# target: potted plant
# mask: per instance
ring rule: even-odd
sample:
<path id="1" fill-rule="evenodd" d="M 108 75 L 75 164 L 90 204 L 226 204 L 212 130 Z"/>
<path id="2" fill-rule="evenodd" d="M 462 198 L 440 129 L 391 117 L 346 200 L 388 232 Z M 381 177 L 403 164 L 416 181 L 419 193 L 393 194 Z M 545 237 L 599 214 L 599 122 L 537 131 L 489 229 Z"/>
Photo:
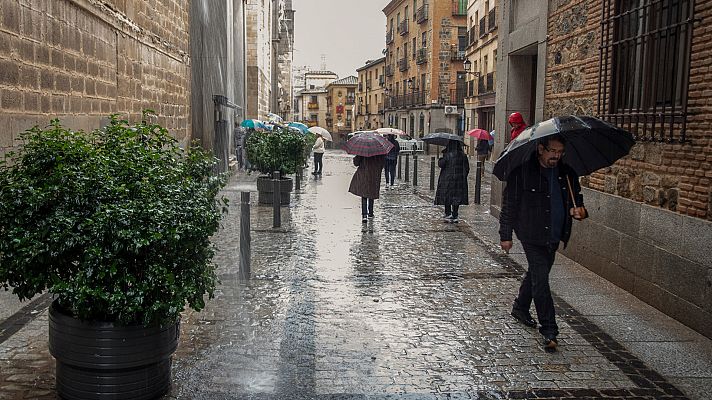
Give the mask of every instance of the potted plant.
<path id="1" fill-rule="evenodd" d="M 295 173 L 298 169 L 302 168 L 308 155 L 305 151 L 307 143 L 305 136 L 299 132 L 293 131 L 286 128 L 275 127 L 272 131 L 255 131 L 249 136 L 246 146 L 247 156 L 252 168 L 265 174 L 257 178 L 258 202 L 262 204 L 272 204 L 273 196 L 273 186 L 274 172 L 280 172 L 280 204 L 284 205 L 289 204 L 291 192 L 293 188 L 292 179 L 285 176 Z"/>
<path id="2" fill-rule="evenodd" d="M 171 357 L 177 346 L 180 314 L 187 305 L 198 311 L 205 307 L 205 298 L 213 296 L 216 280 L 211 237 L 218 229 L 227 201 L 217 197 L 226 180 L 226 176 L 212 174 L 216 159 L 197 146 L 184 150 L 160 125 L 145 122 L 151 111 L 145 111 L 144 122 L 132 125 L 114 115 L 105 129 L 88 132 L 68 130 L 55 120 L 45 129 L 33 128 L 21 134 L 22 149 L 0 163 L 0 284 L 23 300 L 47 290 L 55 297 L 50 309 L 49 345 L 57 361 L 56 378 L 58 395 L 67 398 L 118 398 L 147 399 L 159 396 L 169 390 Z"/>

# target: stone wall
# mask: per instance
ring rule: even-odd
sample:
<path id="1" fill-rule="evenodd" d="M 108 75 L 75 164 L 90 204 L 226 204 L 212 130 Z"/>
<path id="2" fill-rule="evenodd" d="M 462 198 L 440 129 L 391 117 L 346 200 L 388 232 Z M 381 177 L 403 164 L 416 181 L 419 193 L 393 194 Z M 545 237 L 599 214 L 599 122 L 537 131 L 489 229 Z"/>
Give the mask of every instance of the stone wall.
<path id="1" fill-rule="evenodd" d="M 247 46 L 246 58 L 247 64 L 247 100 L 246 119 L 266 119 L 266 115 L 270 110 L 270 106 L 272 87 L 272 7 L 272 1 L 247 0 L 246 9 L 246 24 Z"/>
<path id="2" fill-rule="evenodd" d="M 159 4 L 148 0 L 125 1 L 67 0 L 0 1 L 0 126 L 6 127 L 0 134 L 0 156 L 12 148 L 17 133 L 35 125 L 46 125 L 51 118 L 59 117 L 70 128 L 87 130 L 99 127 L 110 113 L 121 113 L 133 119 L 140 117 L 142 109 L 149 108 L 159 113 L 158 122 L 165 126 L 183 143 L 190 139 L 189 101 L 190 97 L 189 14 L 187 2 L 167 0 Z"/>
<path id="3" fill-rule="evenodd" d="M 583 184 L 590 188 L 682 214 L 712 221 L 712 133 L 710 129 L 712 118 L 708 110 L 712 100 L 708 84 L 712 79 L 712 72 L 709 68 L 709 54 L 712 49 L 712 32 L 697 23 L 693 31 L 693 38 L 688 107 L 689 116 L 686 135 L 692 142 L 688 144 L 678 144 L 647 142 L 639 142 L 627 158 L 583 180 Z M 546 93 L 545 118 L 563 114 L 597 114 L 600 30 L 602 6 L 600 1 L 577 0 L 568 3 L 560 1 L 551 3 L 549 22 L 549 43 Z M 695 17 L 704 20 L 712 17 L 712 0 L 696 1 Z"/>

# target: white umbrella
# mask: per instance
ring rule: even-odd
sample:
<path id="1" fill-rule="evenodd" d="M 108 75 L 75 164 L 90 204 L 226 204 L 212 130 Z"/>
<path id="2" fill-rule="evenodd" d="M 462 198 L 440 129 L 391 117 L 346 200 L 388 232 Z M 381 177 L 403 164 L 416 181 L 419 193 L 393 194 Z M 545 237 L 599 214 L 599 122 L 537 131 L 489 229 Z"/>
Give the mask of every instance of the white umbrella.
<path id="1" fill-rule="evenodd" d="M 376 132 L 380 134 L 385 135 L 390 134 L 400 136 L 406 136 L 406 133 L 400 129 L 388 127 L 382 127 L 377 129 L 376 128 Z"/>
<path id="2" fill-rule="evenodd" d="M 324 128 L 318 126 L 314 126 L 307 129 L 311 132 L 315 134 L 320 134 L 324 139 L 325 140 L 329 141 L 333 141 L 332 136 L 330 132 Z"/>

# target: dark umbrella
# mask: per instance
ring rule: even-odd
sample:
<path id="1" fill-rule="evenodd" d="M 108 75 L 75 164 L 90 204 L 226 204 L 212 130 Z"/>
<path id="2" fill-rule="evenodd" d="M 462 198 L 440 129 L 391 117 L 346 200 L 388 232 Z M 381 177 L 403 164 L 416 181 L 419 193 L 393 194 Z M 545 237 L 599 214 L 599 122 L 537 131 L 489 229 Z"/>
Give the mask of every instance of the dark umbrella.
<path id="1" fill-rule="evenodd" d="M 463 137 L 455 134 L 446 133 L 442 132 L 437 132 L 433 133 L 430 133 L 421 138 L 426 143 L 430 144 L 443 146 L 447 146 L 450 141 L 456 141 L 463 142 Z"/>
<path id="2" fill-rule="evenodd" d="M 394 145 L 381 135 L 374 132 L 364 132 L 351 137 L 344 145 L 344 149 L 350 154 L 366 157 L 370 157 L 374 156 L 387 154 Z"/>
<path id="3" fill-rule="evenodd" d="M 635 143 L 632 134 L 609 123 L 593 117 L 568 115 L 549 119 L 526 129 L 509 144 L 495 163 L 493 170 L 493 175 L 505 182 L 510 172 L 530 159 L 535 152 L 540 139 L 557 134 L 562 136 L 566 140 L 565 149 L 562 161 L 571 167 L 580 176 L 587 175 L 601 168 L 612 165 L 615 161 L 627 155 Z"/>

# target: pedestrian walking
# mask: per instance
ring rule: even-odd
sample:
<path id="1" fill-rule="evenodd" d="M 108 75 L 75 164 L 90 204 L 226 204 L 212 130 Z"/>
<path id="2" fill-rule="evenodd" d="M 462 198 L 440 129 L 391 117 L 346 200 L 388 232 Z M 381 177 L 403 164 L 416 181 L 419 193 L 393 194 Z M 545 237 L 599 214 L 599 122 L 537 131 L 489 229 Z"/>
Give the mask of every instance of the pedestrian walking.
<path id="1" fill-rule="evenodd" d="M 475 148 L 477 156 L 477 160 L 480 164 L 481 167 L 489 155 L 490 149 L 489 141 L 485 139 L 479 139 Z M 481 171 L 485 170 L 482 167 Z"/>
<path id="2" fill-rule="evenodd" d="M 316 140 L 313 146 L 314 160 L 314 171 L 311 173 L 316 176 L 322 174 L 323 165 L 322 161 L 325 150 L 324 140 L 323 139 L 322 134 L 318 133 L 316 135 Z"/>
<path id="3" fill-rule="evenodd" d="M 393 147 L 388 153 L 385 157 L 385 179 L 386 189 L 393 188 L 395 176 L 398 157 L 400 152 L 400 148 L 397 140 L 395 134 L 388 134 L 387 137 L 388 141 L 393 144 Z"/>
<path id="4" fill-rule="evenodd" d="M 445 149 L 442 157 L 438 160 L 438 164 L 441 169 L 439 176 L 435 199 L 435 205 L 444 205 L 445 209 L 445 221 L 453 223 L 459 222 L 458 216 L 459 206 L 468 204 L 468 192 L 467 177 L 470 169 L 468 160 L 463 150 L 463 143 L 456 140 L 450 140 Z"/>
<path id="5" fill-rule="evenodd" d="M 361 197 L 362 213 L 362 222 L 367 223 L 368 219 L 374 217 L 374 200 L 379 198 L 381 177 L 381 171 L 384 167 L 385 163 L 385 155 L 379 155 L 367 157 L 356 155 L 353 160 L 354 165 L 358 167 L 352 178 L 349 189 L 349 192 Z"/>
<path id="6" fill-rule="evenodd" d="M 527 125 L 522 116 L 519 112 L 514 112 L 508 117 L 508 122 L 512 128 L 510 132 L 510 141 L 514 140 L 519 134 L 527 128 Z"/>
<path id="7" fill-rule="evenodd" d="M 560 241 L 566 245 L 570 237 L 573 219 L 584 219 L 586 215 L 577 175 L 572 168 L 561 162 L 565 147 L 565 139 L 558 134 L 542 138 L 536 147 L 536 156 L 513 169 L 506 179 L 507 183 L 503 192 L 499 231 L 502 249 L 507 252 L 513 247 L 512 236 L 513 230 L 521 242 L 528 262 L 528 269 L 521 284 L 512 308 L 511 315 L 526 326 L 536 327 L 537 323 L 532 317 L 529 310 L 533 300 L 540 325 L 539 331 L 543 336 L 543 343 L 545 350 L 552 352 L 556 350 L 558 344 L 557 337 L 559 333 L 555 317 L 554 306 L 549 284 L 549 276 Z"/>

